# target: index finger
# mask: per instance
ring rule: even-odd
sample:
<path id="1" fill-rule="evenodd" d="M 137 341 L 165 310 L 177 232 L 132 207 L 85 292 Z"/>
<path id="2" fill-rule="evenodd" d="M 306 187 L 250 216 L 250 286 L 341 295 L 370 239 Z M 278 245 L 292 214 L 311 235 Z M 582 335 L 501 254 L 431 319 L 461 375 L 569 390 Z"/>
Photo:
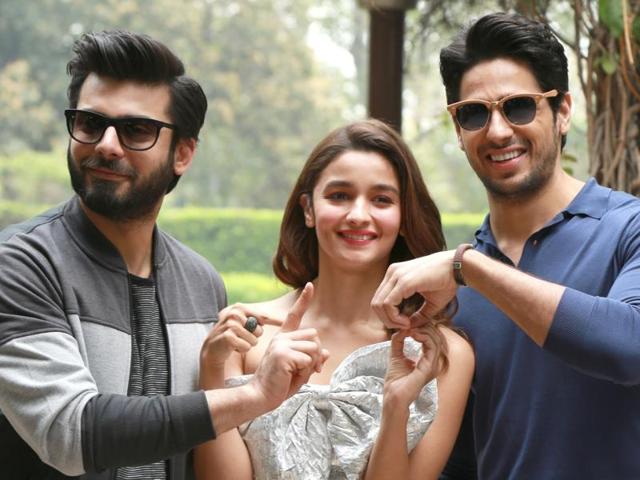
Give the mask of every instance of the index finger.
<path id="1" fill-rule="evenodd" d="M 391 337 L 391 353 L 390 351 L 392 357 L 404 357 L 404 344 L 405 338 L 409 336 L 409 330 L 397 330 Z"/>
<path id="2" fill-rule="evenodd" d="M 283 325 L 283 320 L 281 319 L 265 316 L 258 315 L 254 315 L 257 319 L 260 325 L 270 325 L 279 327 Z"/>
<path id="3" fill-rule="evenodd" d="M 300 325 L 303 316 L 310 305 L 314 290 L 312 282 L 308 282 L 303 289 L 300 295 L 288 313 L 286 319 L 282 325 L 281 331 L 285 332 L 297 330 Z"/>

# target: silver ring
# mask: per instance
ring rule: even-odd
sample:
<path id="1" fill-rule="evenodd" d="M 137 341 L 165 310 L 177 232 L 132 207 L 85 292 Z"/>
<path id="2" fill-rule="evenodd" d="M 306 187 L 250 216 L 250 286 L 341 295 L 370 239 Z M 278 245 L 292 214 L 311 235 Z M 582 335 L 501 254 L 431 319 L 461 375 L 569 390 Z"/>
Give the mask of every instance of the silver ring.
<path id="1" fill-rule="evenodd" d="M 249 316 L 244 326 L 245 329 L 251 333 L 253 333 L 256 329 L 258 325 L 258 322 L 255 316 Z"/>

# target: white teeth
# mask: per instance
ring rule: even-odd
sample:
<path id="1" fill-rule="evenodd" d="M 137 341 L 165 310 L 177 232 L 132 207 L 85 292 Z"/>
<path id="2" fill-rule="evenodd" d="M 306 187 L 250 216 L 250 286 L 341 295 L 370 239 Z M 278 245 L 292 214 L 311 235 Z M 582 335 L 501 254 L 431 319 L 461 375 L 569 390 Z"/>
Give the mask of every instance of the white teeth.
<path id="1" fill-rule="evenodd" d="M 346 238 L 356 240 L 368 240 L 374 238 L 370 235 L 365 235 L 367 234 L 360 235 L 343 233 L 342 235 Z"/>
<path id="2" fill-rule="evenodd" d="M 511 152 L 500 155 L 491 155 L 491 160 L 497 162 L 501 162 L 509 160 L 515 158 L 520 155 L 520 152 L 516 151 Z"/>

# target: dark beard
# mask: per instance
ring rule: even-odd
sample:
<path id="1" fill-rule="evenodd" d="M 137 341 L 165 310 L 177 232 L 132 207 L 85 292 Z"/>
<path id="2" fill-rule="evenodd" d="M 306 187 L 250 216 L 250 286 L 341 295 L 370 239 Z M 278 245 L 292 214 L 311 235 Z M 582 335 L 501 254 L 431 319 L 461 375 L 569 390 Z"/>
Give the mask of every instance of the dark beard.
<path id="1" fill-rule="evenodd" d="M 554 146 L 544 154 L 542 163 L 536 166 L 522 182 L 518 185 L 516 189 L 506 189 L 498 182 L 494 182 L 490 179 L 478 176 L 493 199 L 514 202 L 526 201 L 534 196 L 545 187 L 553 175 L 557 160 L 559 145 L 557 137 L 554 142 Z"/>
<path id="2" fill-rule="evenodd" d="M 138 175 L 134 170 L 118 161 L 109 161 L 99 156 L 91 156 L 84 160 L 81 166 L 76 165 L 69 148 L 67 154 L 67 161 L 72 186 L 75 191 L 89 209 L 113 221 L 122 222 L 144 219 L 152 215 L 158 203 L 165 194 L 170 183 L 174 180 L 173 160 L 173 148 L 169 153 L 166 161 L 151 173 L 149 177 L 141 181 Z M 85 171 L 86 167 L 107 169 L 117 173 L 129 175 L 131 185 L 131 189 L 123 195 L 118 195 L 116 191 L 118 187 L 117 183 L 93 178 L 91 185 L 87 185 Z"/>

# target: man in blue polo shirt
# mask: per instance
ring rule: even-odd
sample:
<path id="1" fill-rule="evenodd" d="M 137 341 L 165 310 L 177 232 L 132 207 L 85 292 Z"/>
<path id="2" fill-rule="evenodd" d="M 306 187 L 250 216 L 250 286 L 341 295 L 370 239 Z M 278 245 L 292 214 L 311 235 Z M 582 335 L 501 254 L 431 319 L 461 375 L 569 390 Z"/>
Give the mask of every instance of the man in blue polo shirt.
<path id="1" fill-rule="evenodd" d="M 562 46 L 547 26 L 514 14 L 490 14 L 480 19 L 441 52 L 441 72 L 460 147 L 487 190 L 490 213 L 476 235 L 475 245 L 462 245 L 455 250 L 392 265 L 372 302 L 388 327 L 403 328 L 419 320 L 401 316 L 395 306 L 417 291 L 426 298 L 423 314 L 441 310 L 454 296 L 458 285 L 459 310 L 454 321 L 467 332 L 476 350 L 476 370 L 468 418 L 443 478 L 474 478 L 487 479 L 640 479 L 640 203 L 635 197 L 600 186 L 592 179 L 584 183 L 564 173 L 559 160 L 569 126 L 572 100 L 568 90 L 567 62 Z"/>

